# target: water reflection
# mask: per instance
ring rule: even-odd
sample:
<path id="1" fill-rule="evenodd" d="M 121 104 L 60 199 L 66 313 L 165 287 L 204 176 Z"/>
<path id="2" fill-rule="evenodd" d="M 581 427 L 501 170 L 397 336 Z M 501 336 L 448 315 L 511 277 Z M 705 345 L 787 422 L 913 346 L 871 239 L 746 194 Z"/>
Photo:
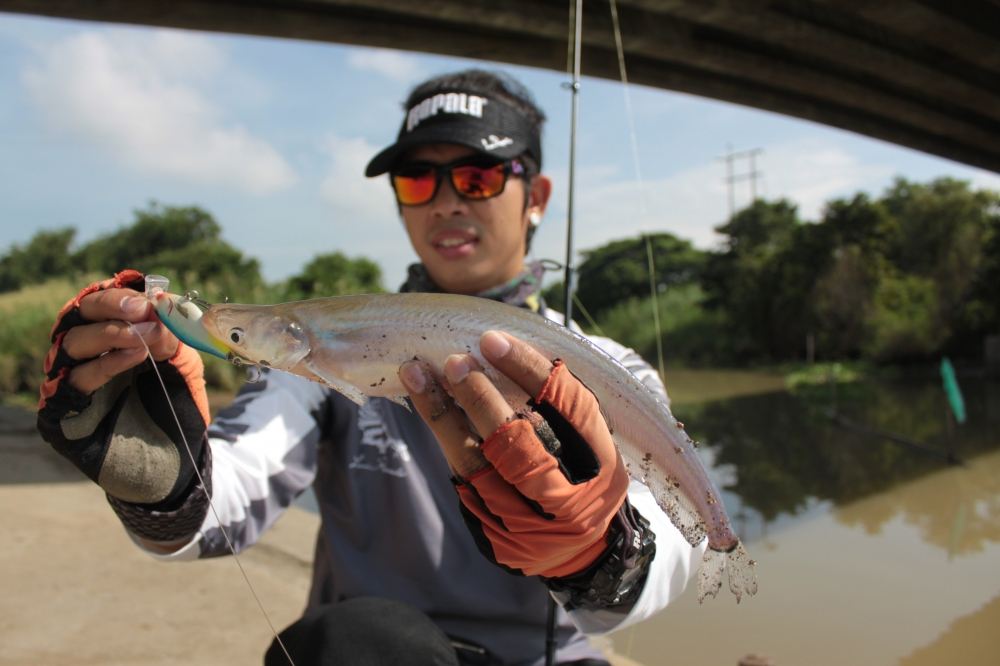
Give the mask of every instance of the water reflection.
<path id="1" fill-rule="evenodd" d="M 949 431 L 943 393 L 938 383 L 857 385 L 837 391 L 771 392 L 694 405 L 678 405 L 675 412 L 701 444 L 732 515 L 758 565 L 760 592 L 740 605 L 718 600 L 699 605 L 690 592 L 655 617 L 612 636 L 617 652 L 648 666 L 670 662 L 692 665 L 736 664 L 747 653 L 766 655 L 775 663 L 819 666 L 904 664 L 911 666 L 936 664 L 993 665 L 1000 653 L 1000 602 L 1000 384 L 963 380 L 968 422 Z M 945 455 L 950 447 L 966 464 L 949 466 Z M 832 409 L 854 426 L 843 428 L 828 417 Z M 892 433 L 897 442 L 872 432 Z M 902 443 L 914 441 L 932 452 Z"/>
<path id="2" fill-rule="evenodd" d="M 991 663 L 983 660 L 983 656 L 991 661 L 996 655 L 998 644 L 996 629 L 1000 624 L 1000 597 L 995 597 L 992 601 L 975 611 L 959 618 L 951 624 L 946 632 L 929 644 L 919 648 L 899 662 L 899 666 L 940 666 L 944 664 L 962 664 L 966 666 L 978 663 Z"/>
<path id="3" fill-rule="evenodd" d="M 856 666 L 959 664 L 966 666 L 993 666 L 1000 651 L 1000 634 L 997 630 L 1000 590 L 1000 515 L 997 505 L 1000 449 L 970 458 L 966 466 L 948 466 L 839 507 L 827 502 L 786 522 L 784 528 L 747 544 L 758 563 L 759 593 L 738 606 L 726 598 L 699 605 L 690 591 L 657 616 L 613 636 L 616 651 L 646 666 L 677 662 L 691 666 L 736 665 L 742 656 L 753 653 L 769 657 L 775 665 Z"/>
<path id="4" fill-rule="evenodd" d="M 894 492 L 875 495 L 860 510 L 861 505 L 847 505 L 836 512 L 837 519 L 846 525 L 863 527 L 867 533 L 877 533 L 882 525 L 894 516 L 901 516 L 904 521 L 917 529 L 923 541 L 945 550 L 950 557 L 971 552 L 981 552 L 988 543 L 1000 541 L 1000 478 L 996 465 L 983 464 L 990 458 L 977 457 L 951 474 L 937 475 L 928 480 L 928 484 L 906 484 L 896 488 Z"/>
<path id="5" fill-rule="evenodd" d="M 1000 447 L 1000 391 L 995 383 L 963 381 L 969 416 L 967 423 L 957 427 L 946 418 L 946 403 L 940 385 L 931 382 L 899 384 L 857 384 L 834 391 L 826 387 L 797 392 L 775 392 L 677 408 L 679 418 L 687 423 L 690 433 L 709 449 L 716 467 L 725 470 L 722 484 L 733 515 L 758 520 L 763 528 L 827 503 L 840 507 L 861 498 L 872 496 L 947 466 L 949 451 L 964 460 Z M 1000 490 L 997 479 L 964 477 L 944 496 L 926 497 L 906 492 L 885 496 L 883 504 L 861 515 L 841 511 L 839 519 L 875 535 L 897 514 L 921 528 L 928 541 L 948 550 L 974 548 L 984 539 L 995 539 L 1000 517 Z"/>

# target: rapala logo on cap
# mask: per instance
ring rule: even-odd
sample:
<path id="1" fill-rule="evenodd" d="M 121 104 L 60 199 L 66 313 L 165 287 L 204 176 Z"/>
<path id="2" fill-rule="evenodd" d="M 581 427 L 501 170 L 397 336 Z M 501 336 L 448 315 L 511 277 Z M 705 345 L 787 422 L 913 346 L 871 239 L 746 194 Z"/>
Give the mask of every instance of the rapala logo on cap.
<path id="1" fill-rule="evenodd" d="M 499 137 L 494 134 L 492 134 L 487 137 L 481 139 L 481 143 L 486 151 L 490 151 L 513 144 L 513 139 L 509 137 Z"/>
<path id="2" fill-rule="evenodd" d="M 484 106 L 488 103 L 488 99 L 480 96 L 463 93 L 438 93 L 419 102 L 408 111 L 406 131 L 410 132 L 423 121 L 441 112 L 461 114 L 481 118 Z"/>

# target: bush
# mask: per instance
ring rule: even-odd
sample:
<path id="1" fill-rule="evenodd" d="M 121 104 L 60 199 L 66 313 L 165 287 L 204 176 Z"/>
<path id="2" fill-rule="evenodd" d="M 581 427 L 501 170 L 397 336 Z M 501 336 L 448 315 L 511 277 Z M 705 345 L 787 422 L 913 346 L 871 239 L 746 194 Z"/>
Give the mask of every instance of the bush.
<path id="1" fill-rule="evenodd" d="M 37 393 L 43 379 L 43 363 L 51 344 L 49 339 L 51 328 L 59 309 L 85 285 L 104 276 L 87 276 L 78 280 L 56 279 L 0 295 L 0 316 L 5 324 L 0 329 L 0 390 L 5 396 L 20 393 Z M 210 389 L 231 392 L 240 386 L 245 379 L 245 371 L 218 359 L 205 358 L 205 377 Z"/>
<path id="2" fill-rule="evenodd" d="M 664 361 L 673 365 L 709 363 L 720 360 L 725 354 L 722 330 L 722 315 L 702 308 L 703 293 L 697 285 L 689 284 L 667 289 L 657 297 L 657 302 L 661 331 Z M 597 322 L 601 333 L 634 349 L 655 368 L 657 362 L 656 328 L 650 297 L 629 299 L 609 309 Z"/>
<path id="3" fill-rule="evenodd" d="M 5 324 L 0 329 L 0 386 L 4 393 L 29 392 L 37 391 L 43 379 L 43 362 L 50 346 L 49 335 L 58 310 L 77 292 L 86 279 L 79 282 L 63 279 L 57 279 L 26 287 L 18 291 L 0 295 L 0 316 Z"/>

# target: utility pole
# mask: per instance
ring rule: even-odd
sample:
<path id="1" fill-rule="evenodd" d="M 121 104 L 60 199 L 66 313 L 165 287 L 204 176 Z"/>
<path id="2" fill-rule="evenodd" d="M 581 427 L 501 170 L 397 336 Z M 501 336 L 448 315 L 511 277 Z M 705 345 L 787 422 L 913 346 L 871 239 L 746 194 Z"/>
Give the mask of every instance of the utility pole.
<path id="1" fill-rule="evenodd" d="M 727 144 L 727 153 L 719 159 L 726 161 L 726 176 L 725 181 L 727 185 L 729 212 L 729 220 L 735 213 L 735 201 L 734 184 L 741 180 L 750 180 L 751 194 L 751 203 L 757 199 L 757 179 L 763 176 L 763 173 L 756 168 L 756 157 L 764 151 L 760 148 L 756 148 L 742 151 L 733 151 L 731 144 Z M 749 160 L 749 171 L 738 174 L 734 172 L 734 164 L 736 160 L 741 158 Z"/>

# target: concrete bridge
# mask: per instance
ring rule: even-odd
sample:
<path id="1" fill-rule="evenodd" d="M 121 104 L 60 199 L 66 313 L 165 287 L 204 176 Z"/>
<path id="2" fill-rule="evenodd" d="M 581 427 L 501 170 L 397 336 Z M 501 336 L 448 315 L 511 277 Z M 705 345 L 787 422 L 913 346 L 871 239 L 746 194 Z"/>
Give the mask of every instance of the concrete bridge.
<path id="1" fill-rule="evenodd" d="M 1000 170 L 1000 0 L 617 0 L 629 78 L 632 82 L 746 105 L 823 123 L 995 171 Z M 0 10 L 58 17 L 260 35 L 422 51 L 567 71 L 570 23 L 569 0 L 0 0 Z M 587 0 L 584 4 L 582 73 L 617 80 L 619 73 L 609 1 Z"/>

